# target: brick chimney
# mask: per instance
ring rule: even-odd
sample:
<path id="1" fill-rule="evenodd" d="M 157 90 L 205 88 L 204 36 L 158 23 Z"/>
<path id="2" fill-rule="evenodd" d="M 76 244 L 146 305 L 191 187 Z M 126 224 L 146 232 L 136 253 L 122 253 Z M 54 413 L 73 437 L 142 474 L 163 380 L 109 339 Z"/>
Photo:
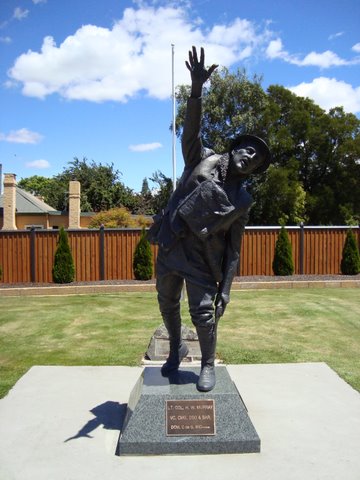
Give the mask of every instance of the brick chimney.
<path id="1" fill-rule="evenodd" d="M 70 181 L 69 184 L 69 229 L 80 229 L 80 182 L 76 181 Z"/>
<path id="2" fill-rule="evenodd" d="M 4 183 L 3 206 L 3 225 L 2 230 L 17 230 L 16 221 L 16 174 L 4 174 Z"/>

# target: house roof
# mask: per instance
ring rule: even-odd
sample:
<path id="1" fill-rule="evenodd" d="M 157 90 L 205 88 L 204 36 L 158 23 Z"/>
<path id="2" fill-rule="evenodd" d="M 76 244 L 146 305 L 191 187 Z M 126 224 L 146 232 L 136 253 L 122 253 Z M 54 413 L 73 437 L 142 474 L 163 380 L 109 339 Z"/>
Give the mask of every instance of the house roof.
<path id="1" fill-rule="evenodd" d="M 56 212 L 56 209 L 55 209 L 38 198 L 30 193 L 16 186 L 16 212 L 25 214 L 29 213 L 46 214 L 44 213 Z M 3 207 L 3 195 L 0 195 L 0 208 Z"/>

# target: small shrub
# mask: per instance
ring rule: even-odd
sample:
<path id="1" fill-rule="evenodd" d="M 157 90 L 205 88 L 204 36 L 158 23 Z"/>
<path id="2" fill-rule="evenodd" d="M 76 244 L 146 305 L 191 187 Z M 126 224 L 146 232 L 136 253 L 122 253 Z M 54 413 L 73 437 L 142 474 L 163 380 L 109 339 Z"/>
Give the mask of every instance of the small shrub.
<path id="1" fill-rule="evenodd" d="M 292 247 L 286 229 L 282 226 L 276 243 L 274 257 L 272 265 L 273 271 L 275 275 L 284 276 L 292 275 L 294 272 L 294 265 L 292 255 Z"/>
<path id="2" fill-rule="evenodd" d="M 97 213 L 92 219 L 89 225 L 89 228 L 99 228 L 102 224 L 106 228 L 130 228 L 135 226 L 133 219 L 130 212 L 126 208 L 122 207 L 116 207 L 106 211 Z"/>
<path id="3" fill-rule="evenodd" d="M 146 237 L 145 227 L 143 228 L 140 240 L 136 247 L 134 254 L 133 263 L 133 269 L 136 280 L 151 280 L 153 272 L 152 257 L 151 247 L 149 242 Z"/>
<path id="4" fill-rule="evenodd" d="M 74 281 L 75 273 L 75 268 L 73 258 L 71 252 L 67 233 L 62 226 L 59 232 L 59 238 L 57 248 L 55 254 L 53 268 L 52 272 L 53 276 L 53 282 L 61 284 L 66 283 L 70 283 Z"/>
<path id="5" fill-rule="evenodd" d="M 150 227 L 150 226 L 153 222 L 153 220 L 151 217 L 147 217 L 143 215 L 140 215 L 136 217 L 136 221 L 139 227 L 143 228 Z"/>
<path id="6" fill-rule="evenodd" d="M 347 232 L 345 243 L 343 248 L 341 264 L 341 270 L 342 274 L 347 275 L 355 275 L 360 273 L 360 256 L 358 248 L 356 242 L 355 236 L 351 228 Z"/>

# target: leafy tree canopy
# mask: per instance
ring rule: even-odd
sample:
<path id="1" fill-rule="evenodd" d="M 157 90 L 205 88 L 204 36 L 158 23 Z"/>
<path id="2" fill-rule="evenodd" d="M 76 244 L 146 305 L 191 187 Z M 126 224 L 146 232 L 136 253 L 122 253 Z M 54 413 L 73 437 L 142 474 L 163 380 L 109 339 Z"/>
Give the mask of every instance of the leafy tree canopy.
<path id="1" fill-rule="evenodd" d="M 67 210 L 68 206 L 68 194 L 69 182 L 73 180 L 79 181 L 81 185 L 81 210 L 97 212 L 107 210 L 116 206 L 123 206 L 131 210 L 135 209 L 137 201 L 136 196 L 132 190 L 124 185 L 120 180 L 121 173 L 115 169 L 113 164 L 107 164 L 97 163 L 84 158 L 81 160 L 75 157 L 61 173 L 51 178 L 35 176 L 24 179 L 19 182 L 20 187 L 37 195 L 43 196 L 46 203 L 61 211 Z"/>
<path id="2" fill-rule="evenodd" d="M 38 176 L 36 175 L 22 179 L 18 182 L 18 186 L 23 189 L 31 193 L 36 196 L 43 198 L 46 203 L 54 208 L 59 210 L 63 210 L 63 206 L 66 202 L 66 198 L 68 187 L 65 189 L 63 185 L 59 184 L 54 178 L 49 178 L 42 176 Z M 59 208 L 60 204 L 62 206 Z"/>
<path id="3" fill-rule="evenodd" d="M 210 86 L 203 91 L 203 111 L 202 134 L 204 145 L 220 153 L 227 151 L 232 139 L 243 133 L 264 134 L 262 127 L 262 116 L 265 112 L 267 104 L 267 97 L 261 86 L 261 78 L 256 76 L 249 80 L 244 70 L 239 70 L 233 74 L 225 68 L 213 73 L 210 80 Z M 178 111 L 176 121 L 176 128 L 178 135 L 181 135 L 186 113 L 186 103 L 190 93 L 190 86 L 179 86 L 176 95 L 178 106 Z"/>
<path id="4" fill-rule="evenodd" d="M 153 197 L 153 209 L 155 213 L 159 212 L 165 208 L 171 195 L 173 191 L 173 183 L 171 179 L 163 174 L 161 171 L 156 171 L 150 179 L 158 187 L 155 187 L 156 192 Z"/>

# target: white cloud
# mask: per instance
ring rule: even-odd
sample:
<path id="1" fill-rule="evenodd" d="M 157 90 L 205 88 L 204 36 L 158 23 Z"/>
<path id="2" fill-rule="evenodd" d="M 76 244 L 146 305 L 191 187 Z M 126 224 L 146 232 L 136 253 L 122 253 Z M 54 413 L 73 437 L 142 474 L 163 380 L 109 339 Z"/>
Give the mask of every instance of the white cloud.
<path id="1" fill-rule="evenodd" d="M 360 53 L 360 43 L 356 43 L 358 44 L 353 45 L 352 50 L 358 53 Z"/>
<path id="2" fill-rule="evenodd" d="M 38 4 L 45 3 L 48 1 L 46 0 L 32 0 L 35 5 Z"/>
<path id="3" fill-rule="evenodd" d="M 360 112 L 360 87 L 355 88 L 351 85 L 333 78 L 319 77 L 314 79 L 311 83 L 306 83 L 304 82 L 296 86 L 287 87 L 293 92 L 299 96 L 308 97 L 312 99 L 325 110 L 338 106 L 343 106 L 345 111 L 348 112 L 356 113 Z"/>
<path id="4" fill-rule="evenodd" d="M 281 58 L 285 58 L 289 55 L 288 52 L 284 51 L 283 46 L 281 39 L 277 38 L 277 39 L 270 41 L 268 46 L 266 50 L 266 56 L 270 59 Z"/>
<path id="5" fill-rule="evenodd" d="M 129 148 L 129 150 L 136 152 L 142 152 L 155 150 L 162 147 L 162 144 L 158 142 L 152 142 L 154 143 L 142 144 L 130 145 Z"/>
<path id="6" fill-rule="evenodd" d="M 0 24 L 0 29 L 3 29 L 8 26 L 11 22 L 15 20 L 20 21 L 28 17 L 29 13 L 29 9 L 24 9 L 20 7 L 16 7 L 13 12 L 12 16 L 6 20 L 5 20 L 1 23 Z M 34 1 L 38 1 L 40 0 L 36 0 Z"/>
<path id="7" fill-rule="evenodd" d="M 11 143 L 33 144 L 37 144 L 43 139 L 42 135 L 36 132 L 33 132 L 25 128 L 23 128 L 15 131 L 11 131 L 7 134 L 0 133 L 0 141 L 5 141 Z"/>
<path id="8" fill-rule="evenodd" d="M 340 32 L 338 32 L 334 34 L 329 35 L 328 40 L 333 40 L 342 36 L 343 34 L 344 36 L 344 32 L 342 31 Z"/>
<path id="9" fill-rule="evenodd" d="M 12 41 L 12 39 L 8 36 L 4 37 L 0 37 L 0 41 L 1 43 L 10 44 Z"/>
<path id="10" fill-rule="evenodd" d="M 90 25 L 83 26 L 57 46 L 52 37 L 46 37 L 39 52 L 29 51 L 18 57 L 8 73 L 10 78 L 22 84 L 23 95 L 41 98 L 56 93 L 67 99 L 75 99 L 99 102 L 110 100 L 124 102 L 140 93 L 161 99 L 171 98 L 171 44 L 175 44 L 175 84 L 189 83 L 189 73 L 183 66 L 190 45 L 204 46 L 208 58 L 213 62 L 228 66 L 253 54 L 255 48 L 260 49 L 272 34 L 266 28 L 261 28 L 249 21 L 237 18 L 228 24 L 215 25 L 207 29 L 198 18 L 193 19 L 184 6 L 168 6 L 156 8 L 141 3 L 140 7 L 124 9 L 123 16 L 111 29 Z"/>
<path id="11" fill-rule="evenodd" d="M 26 167 L 30 168 L 45 169 L 49 168 L 50 167 L 50 163 L 46 160 L 40 159 L 41 160 L 37 160 L 30 162 L 26 163 Z"/>
<path id="12" fill-rule="evenodd" d="M 21 20 L 27 17 L 29 13 L 29 10 L 25 9 L 23 9 L 20 7 L 16 7 L 14 10 L 13 14 L 13 18 L 17 20 Z"/>
<path id="13" fill-rule="evenodd" d="M 308 54 L 301 60 L 294 60 L 294 63 L 300 66 L 316 66 L 322 68 L 327 68 L 335 66 L 340 66 L 349 65 L 353 63 L 353 61 L 348 61 L 340 58 L 338 55 L 331 51 L 328 50 L 322 53 L 312 52 Z"/>
<path id="14" fill-rule="evenodd" d="M 96 102 L 113 101 L 125 102 L 141 93 L 159 99 L 171 98 L 171 44 L 175 44 L 175 84 L 189 83 L 189 73 L 183 65 L 190 45 L 204 46 L 207 57 L 212 62 L 229 67 L 235 63 L 265 51 L 266 57 L 271 60 L 277 59 L 301 67 L 310 66 L 324 68 L 360 64 L 360 56 L 345 60 L 330 50 L 318 53 L 314 51 L 303 55 L 289 53 L 284 47 L 281 39 L 274 37 L 274 33 L 268 29 L 268 24 L 262 27 L 248 20 L 235 18 L 231 22 L 207 26 L 198 18 L 193 18 L 183 2 L 176 6 L 172 4 L 162 7 L 153 7 L 139 1 L 134 8 L 125 8 L 122 18 L 115 22 L 112 28 L 84 25 L 57 46 L 52 36 L 44 37 L 40 51 L 29 51 L 19 56 L 8 73 L 7 87 L 21 85 L 23 95 L 45 99 L 50 94 L 58 94 L 64 98 L 72 100 L 84 100 Z M 353 52 L 360 52 L 360 43 L 352 47 Z M 28 11 L 20 9 L 18 13 L 20 17 Z M 41 3 L 45 0 L 33 0 L 34 3 Z"/>
<path id="15" fill-rule="evenodd" d="M 316 52 L 311 52 L 301 58 L 299 55 L 290 54 L 287 50 L 284 49 L 281 39 L 278 38 L 269 42 L 269 44 L 266 50 L 266 56 L 270 59 L 280 59 L 288 63 L 302 67 L 303 66 L 315 66 L 323 69 L 332 67 L 354 65 L 360 63 L 360 59 L 356 57 L 350 60 L 346 60 L 341 58 L 335 53 L 329 50 L 320 53 Z"/>

